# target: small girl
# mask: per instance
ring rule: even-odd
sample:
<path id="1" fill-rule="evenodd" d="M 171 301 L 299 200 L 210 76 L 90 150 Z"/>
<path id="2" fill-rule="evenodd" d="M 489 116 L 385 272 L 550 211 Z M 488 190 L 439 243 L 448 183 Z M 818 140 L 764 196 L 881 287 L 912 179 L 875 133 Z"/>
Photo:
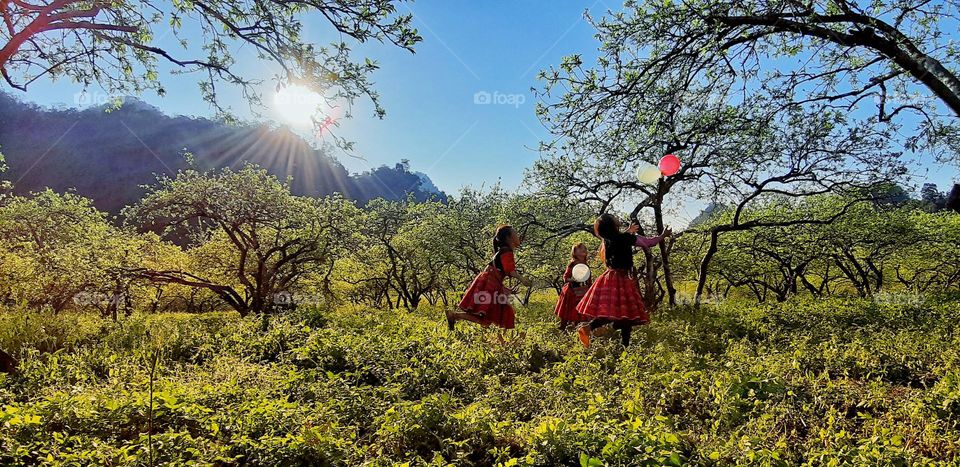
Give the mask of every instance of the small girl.
<path id="1" fill-rule="evenodd" d="M 616 217 L 610 214 L 603 214 L 594 223 L 594 234 L 602 240 L 600 255 L 607 268 L 605 272 L 597 278 L 577 307 L 577 311 L 592 320 L 578 329 L 578 337 L 585 347 L 589 347 L 592 331 L 609 323 L 613 323 L 613 327 L 620 330 L 622 345 L 628 346 L 633 325 L 649 323 L 649 316 L 644 307 L 637 282 L 633 273 L 633 247 L 651 248 L 671 234 L 670 228 L 666 228 L 658 237 L 643 237 L 635 235 L 639 226 L 631 225 L 626 232 L 620 232 L 620 224 Z"/>
<path id="2" fill-rule="evenodd" d="M 507 276 L 514 277 L 525 285 L 530 286 L 532 282 L 518 273 L 515 266 L 513 251 L 520 246 L 520 238 L 510 225 L 502 225 L 497 228 L 493 241 L 494 257 L 487 266 L 473 281 L 458 306 L 459 311 L 447 310 L 446 317 L 449 329 L 453 331 L 456 320 L 466 320 L 480 324 L 485 327 L 492 324 L 505 329 L 514 329 L 515 313 L 509 301 L 511 291 L 502 283 Z"/>
<path id="3" fill-rule="evenodd" d="M 565 330 L 570 323 L 584 321 L 583 317 L 576 309 L 576 307 L 583 297 L 592 282 L 590 279 L 583 283 L 575 281 L 572 276 L 574 266 L 578 264 L 587 264 L 587 259 L 588 251 L 586 247 L 582 242 L 572 247 L 571 254 L 571 258 L 563 275 L 564 284 L 555 308 L 555 313 L 558 317 L 560 321 L 560 329 Z"/>

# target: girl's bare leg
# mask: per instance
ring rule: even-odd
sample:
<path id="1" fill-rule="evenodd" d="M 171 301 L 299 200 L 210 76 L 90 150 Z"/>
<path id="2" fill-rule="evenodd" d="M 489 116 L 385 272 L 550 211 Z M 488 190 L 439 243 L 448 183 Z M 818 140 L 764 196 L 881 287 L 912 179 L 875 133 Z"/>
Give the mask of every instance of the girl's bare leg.
<path id="1" fill-rule="evenodd" d="M 474 314 L 458 310 L 451 310 L 449 309 L 445 312 L 449 330 L 453 330 L 456 321 L 465 320 L 473 322 L 478 324 L 482 324 L 482 318 Z"/>
<path id="2" fill-rule="evenodd" d="M 480 324 L 482 324 L 482 317 L 474 314 L 462 311 L 454 311 L 453 314 L 455 320 L 465 320 Z"/>

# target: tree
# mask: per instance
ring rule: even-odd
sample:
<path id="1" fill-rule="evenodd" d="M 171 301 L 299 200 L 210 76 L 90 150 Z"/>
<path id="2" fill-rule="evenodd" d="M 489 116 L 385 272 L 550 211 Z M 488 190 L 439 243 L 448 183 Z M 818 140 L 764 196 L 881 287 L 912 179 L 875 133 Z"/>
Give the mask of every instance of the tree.
<path id="1" fill-rule="evenodd" d="M 367 216 L 363 229 L 366 236 L 372 240 L 373 246 L 367 253 L 367 263 L 382 262 L 380 269 L 384 275 L 383 284 L 395 293 L 397 306 L 401 305 L 410 310 L 415 310 L 423 299 L 434 293 L 441 295 L 445 293 L 443 280 L 452 266 L 448 249 L 445 245 L 440 220 L 445 205 L 435 201 L 418 203 L 412 199 L 402 202 L 388 201 L 378 198 L 367 205 Z"/>
<path id="2" fill-rule="evenodd" d="M 657 58 L 630 60 L 640 51 L 618 48 L 607 41 L 606 55 L 600 58 L 595 68 L 585 69 L 577 56 L 567 58 L 558 69 L 547 74 L 539 115 L 558 139 L 543 144 L 546 156 L 537 162 L 530 174 L 540 190 L 594 206 L 600 212 L 614 208 L 626 210 L 631 220 L 639 223 L 639 213 L 649 210 L 655 231 L 663 231 L 665 211 L 682 196 L 695 196 L 733 207 L 737 213 L 772 196 L 804 197 L 862 187 L 882 181 L 902 171 L 898 153 L 889 149 L 889 131 L 855 126 L 846 115 L 827 106 L 779 108 L 777 99 L 762 96 L 733 102 L 729 84 L 704 86 L 679 73 L 658 77 L 645 94 L 629 94 L 618 86 L 655 62 Z M 659 294 L 659 268 L 669 304 L 675 304 L 677 289 L 673 282 L 670 239 L 659 246 L 659 263 L 650 251 L 644 250 L 644 289 L 648 298 Z M 703 252 L 696 298 L 702 297 L 708 277 L 709 265 L 717 249 L 719 236 L 728 231 L 775 226 L 782 222 L 822 222 L 826 219 L 799 219 L 774 223 L 760 219 L 745 222 L 736 214 L 729 225 L 713 225 L 707 233 L 711 246 Z M 650 186 L 637 181 L 633 171 L 641 163 L 655 163 L 663 154 L 677 151 L 684 163 L 679 172 Z M 550 94 L 556 87 L 565 90 L 562 96 L 554 100 Z"/>
<path id="3" fill-rule="evenodd" d="M 138 239 L 126 236 L 108 223 L 105 215 L 94 208 L 89 200 L 72 194 L 59 194 L 47 190 L 27 196 L 13 196 L 4 200 L 0 212 L 0 263 L 4 272 L 0 284 L 0 292 L 4 299 L 38 309 L 47 307 L 57 313 L 73 306 L 100 306 L 103 313 L 115 315 L 117 303 L 122 297 L 122 290 L 117 290 L 117 284 L 123 284 L 120 272 L 125 266 L 138 262 Z"/>
<path id="4" fill-rule="evenodd" d="M 491 241 L 497 223 L 507 223 L 511 221 L 504 207 L 510 195 L 501 186 L 495 185 L 487 190 L 464 187 L 457 196 L 450 197 L 443 221 L 443 235 L 449 246 L 450 261 L 456 269 L 464 273 L 451 286 L 458 289 L 467 286 L 465 282 L 470 280 L 483 269 L 492 258 Z"/>
<path id="5" fill-rule="evenodd" d="M 292 196 L 287 186 L 257 167 L 246 166 L 238 172 L 227 169 L 213 173 L 203 173 L 192 170 L 181 171 L 175 178 L 160 177 L 141 202 L 125 210 L 124 215 L 129 223 L 153 230 L 159 230 L 169 237 L 188 234 L 202 250 L 197 251 L 211 263 L 206 273 L 181 269 L 162 269 L 139 268 L 134 272 L 141 277 L 154 282 L 179 284 L 209 290 L 242 315 L 274 312 L 276 294 L 287 291 L 305 274 L 330 259 L 327 253 L 332 244 L 350 233 L 340 230 L 349 224 L 339 223 L 338 202 L 326 202 Z M 319 203 L 326 203 L 326 209 L 320 209 Z"/>
<path id="6" fill-rule="evenodd" d="M 533 288 L 553 289 L 559 294 L 564 283 L 562 277 L 570 257 L 571 248 L 578 243 L 584 243 L 590 251 L 598 251 L 599 241 L 587 226 L 592 226 L 593 219 L 591 210 L 585 205 L 571 202 L 567 199 L 534 192 L 514 194 L 505 199 L 504 210 L 522 236 L 523 245 L 518 254 L 518 267 L 522 269 L 524 275 L 534 281 Z"/>
<path id="7" fill-rule="evenodd" d="M 557 197 L 571 204 L 580 204 L 590 207 L 596 215 L 612 210 L 624 211 L 632 222 L 642 224 L 640 216 L 649 211 L 654 231 L 662 231 L 665 226 L 664 217 L 667 206 L 663 201 L 686 186 L 695 186 L 707 173 L 708 167 L 737 165 L 740 154 L 738 150 L 747 120 L 736 118 L 735 110 L 721 102 L 704 103 L 707 91 L 691 88 L 681 92 L 667 80 L 652 93 L 625 100 L 606 93 L 607 80 L 615 80 L 620 71 L 615 57 L 601 57 L 595 69 L 584 70 L 578 57 L 569 57 L 548 78 L 537 109 L 540 118 L 557 139 L 541 144 L 542 156 L 528 173 L 528 182 L 543 195 Z M 671 304 L 675 303 L 676 289 L 673 283 L 669 256 L 671 240 L 658 246 L 659 263 L 650 250 L 643 250 L 645 299 L 657 297 L 657 271 L 662 270 L 666 293 Z M 640 183 L 634 174 L 638 165 L 655 163 L 664 154 L 682 149 L 683 166 L 677 174 L 660 180 L 653 186 Z M 568 233 L 591 230 L 591 226 L 580 220 L 573 224 L 551 226 L 555 230 Z M 555 100 L 550 94 L 556 88 L 564 89 L 564 94 Z"/>
<path id="8" fill-rule="evenodd" d="M 898 283 L 910 292 L 925 293 L 930 291 L 949 290 L 960 287 L 960 218 L 953 213 L 943 212 L 931 213 L 916 210 L 901 213 L 908 216 L 908 220 L 916 231 L 915 243 L 901 242 L 890 258 L 894 275 Z"/>
<path id="9" fill-rule="evenodd" d="M 943 146 L 960 149 L 960 80 L 957 76 L 960 54 L 950 35 L 960 17 L 956 0 L 933 2 L 926 0 L 856 2 L 844 0 L 777 0 L 762 2 L 719 0 L 703 2 L 649 1 L 628 2 L 628 12 L 613 14 L 594 23 L 604 38 L 604 50 L 645 50 L 650 54 L 621 55 L 622 62 L 610 62 L 632 71 L 602 89 L 626 101 L 649 92 L 661 76 L 683 75 L 689 81 L 729 90 L 743 99 L 755 94 L 775 97 L 780 106 L 815 104 L 831 106 L 846 112 L 873 107 L 876 122 L 891 123 L 901 114 L 912 113 L 919 115 L 918 131 L 905 142 L 908 146 Z M 901 117 L 899 124 L 907 124 L 911 119 Z"/>
<path id="10" fill-rule="evenodd" d="M 940 210 L 944 208 L 946 201 L 946 195 L 938 190 L 937 184 L 931 183 L 924 183 L 921 189 L 921 200 L 929 210 L 934 211 Z"/>
<path id="11" fill-rule="evenodd" d="M 139 309 L 148 311 L 152 313 L 172 311 L 194 313 L 208 311 L 213 311 L 216 307 L 225 305 L 217 296 L 208 290 L 175 283 L 140 281 L 134 276 L 134 283 L 131 292 L 136 295 L 134 304 L 139 305 Z M 160 241 L 159 237 L 151 234 L 156 240 L 145 242 L 140 264 L 135 266 L 150 270 L 183 270 L 200 274 L 209 270 L 210 265 L 201 263 L 203 258 L 192 249 L 188 252 L 173 243 Z"/>
<path id="12" fill-rule="evenodd" d="M 752 149 L 757 153 L 747 159 L 750 165 L 735 169 L 736 173 L 723 174 L 717 177 L 719 192 L 728 196 L 725 200 L 732 207 L 732 214 L 725 223 L 716 223 L 704 232 L 709 235 L 709 245 L 701 261 L 696 296 L 698 304 L 705 289 L 711 259 L 718 249 L 718 239 L 724 233 L 768 227 L 785 227 L 806 224 L 829 224 L 845 216 L 853 206 L 869 198 L 868 195 L 846 197 L 846 202 L 824 209 L 795 212 L 795 217 L 781 215 L 771 218 L 756 214 L 747 219 L 743 214 L 751 205 L 766 201 L 771 197 L 809 198 L 829 194 L 859 193 L 868 190 L 902 170 L 897 161 L 898 155 L 888 150 L 886 135 L 877 133 L 867 128 L 848 127 L 844 115 L 825 109 L 812 115 L 793 107 L 782 113 L 787 117 L 758 135 Z"/>
<path id="13" fill-rule="evenodd" d="M 731 225 L 731 218 L 739 214 L 744 219 L 760 219 L 769 224 L 764 228 L 749 228 L 729 231 L 721 237 L 717 255 L 712 270 L 726 281 L 728 287 L 747 287 L 760 302 L 764 301 L 771 292 L 779 303 L 805 289 L 815 296 L 823 295 L 825 283 L 814 285 L 808 277 L 810 270 L 821 264 L 828 255 L 828 248 L 823 241 L 824 228 L 830 222 L 824 221 L 803 222 L 807 219 L 813 220 L 830 219 L 840 210 L 853 208 L 851 201 L 838 199 L 836 195 L 795 198 L 791 197 L 776 197 L 737 213 L 733 208 L 719 214 L 710 222 L 723 226 Z"/>
<path id="14" fill-rule="evenodd" d="M 378 66 L 369 59 L 359 63 L 353 60 L 347 38 L 363 43 L 371 41 L 388 42 L 411 51 L 421 38 L 411 26 L 412 15 L 397 14 L 396 0 L 279 0 L 257 1 L 253 0 L 148 2 L 85 0 L 0 0 L 0 73 L 10 87 L 25 91 L 30 84 L 41 76 L 63 77 L 86 86 L 97 85 L 113 93 L 138 93 L 149 89 L 163 95 L 166 91 L 159 79 L 160 61 L 180 72 L 199 74 L 202 97 L 223 113 L 225 109 L 218 98 L 219 84 L 237 85 L 252 103 L 260 104 L 258 86 L 263 78 L 242 76 L 233 51 L 243 45 L 279 70 L 274 78 L 280 86 L 300 84 L 321 92 L 331 101 L 368 96 L 374 103 L 377 115 L 384 115 L 368 77 Z M 342 38 L 325 47 L 305 42 L 304 23 L 324 22 Z M 167 34 L 179 40 L 179 47 L 168 47 L 162 40 Z M 197 34 L 202 45 L 190 43 Z"/>
<path id="15" fill-rule="evenodd" d="M 831 225 L 825 226 L 821 241 L 829 247 L 827 253 L 832 262 L 842 273 L 842 277 L 863 297 L 871 296 L 882 290 L 887 283 L 887 265 L 899 250 L 912 247 L 923 240 L 917 225 L 913 223 L 909 211 L 903 208 L 892 208 L 866 203 L 858 205 L 848 216 Z"/>

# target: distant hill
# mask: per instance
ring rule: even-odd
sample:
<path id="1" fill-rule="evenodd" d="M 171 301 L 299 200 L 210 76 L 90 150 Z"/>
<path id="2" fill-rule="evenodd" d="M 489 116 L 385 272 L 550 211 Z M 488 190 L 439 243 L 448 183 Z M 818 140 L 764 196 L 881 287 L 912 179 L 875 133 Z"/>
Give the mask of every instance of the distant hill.
<path id="1" fill-rule="evenodd" d="M 420 201 L 434 196 L 445 201 L 445 197 L 425 174 L 411 171 L 405 160 L 391 167 L 382 166 L 361 174 L 351 174 L 334 158 L 315 148 L 285 127 L 253 126 L 230 126 L 208 119 L 165 115 L 156 108 L 136 99 L 128 98 L 120 109 L 108 112 L 102 107 L 84 109 L 50 109 L 19 101 L 0 92 L 0 151 L 5 157 L 9 170 L 1 177 L 14 182 L 14 191 L 24 193 L 49 187 L 58 191 L 73 189 L 79 194 L 92 199 L 98 208 L 113 213 L 138 200 L 145 193 L 141 185 L 153 183 L 156 174 L 172 174 L 189 165 L 184 153 L 192 153 L 195 166 L 202 169 L 230 167 L 237 168 L 248 162 L 258 164 L 282 179 L 292 176 L 292 191 L 299 195 L 321 196 L 338 192 L 361 203 L 379 197 L 390 199 L 406 198 L 409 192 Z"/>
<path id="2" fill-rule="evenodd" d="M 691 220 L 686 229 L 693 229 L 709 221 L 713 215 L 723 211 L 728 208 L 721 204 L 711 201 L 696 217 Z"/>

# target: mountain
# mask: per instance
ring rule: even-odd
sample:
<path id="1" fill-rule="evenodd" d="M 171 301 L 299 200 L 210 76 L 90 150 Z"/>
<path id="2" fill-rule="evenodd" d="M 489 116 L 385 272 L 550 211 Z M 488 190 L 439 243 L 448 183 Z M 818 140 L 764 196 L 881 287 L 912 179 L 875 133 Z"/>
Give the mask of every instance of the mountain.
<path id="1" fill-rule="evenodd" d="M 409 193 L 419 200 L 434 198 L 447 199 L 425 174 L 411 171 L 406 160 L 393 166 L 382 166 L 360 174 L 350 174 L 337 159 L 315 148 L 287 128 L 262 125 L 230 126 L 210 119 L 165 115 L 159 109 L 133 98 L 127 98 L 119 109 L 111 110 L 104 106 L 81 110 L 69 108 L 48 109 L 20 101 L 0 92 L 0 150 L 10 168 L 2 177 L 13 182 L 15 193 L 25 193 L 49 187 L 57 191 L 73 190 L 78 194 L 92 199 L 98 208 L 113 213 L 138 200 L 145 192 L 143 185 L 152 183 L 158 174 L 173 174 L 189 165 L 187 153 L 191 154 L 198 169 L 238 168 L 247 163 L 255 163 L 282 179 L 291 177 L 291 190 L 298 195 L 321 196 L 338 192 L 363 204 L 373 198 L 405 199 Z"/>
<path id="2" fill-rule="evenodd" d="M 724 211 L 727 207 L 721 204 L 714 202 L 710 202 L 695 218 L 691 220 L 686 229 L 693 229 L 709 221 L 714 214 Z"/>
<path id="3" fill-rule="evenodd" d="M 417 175 L 421 182 L 420 187 L 422 190 L 428 193 L 433 193 L 439 195 L 444 195 L 442 191 L 438 188 L 426 174 L 422 172 L 414 172 L 415 175 Z"/>

